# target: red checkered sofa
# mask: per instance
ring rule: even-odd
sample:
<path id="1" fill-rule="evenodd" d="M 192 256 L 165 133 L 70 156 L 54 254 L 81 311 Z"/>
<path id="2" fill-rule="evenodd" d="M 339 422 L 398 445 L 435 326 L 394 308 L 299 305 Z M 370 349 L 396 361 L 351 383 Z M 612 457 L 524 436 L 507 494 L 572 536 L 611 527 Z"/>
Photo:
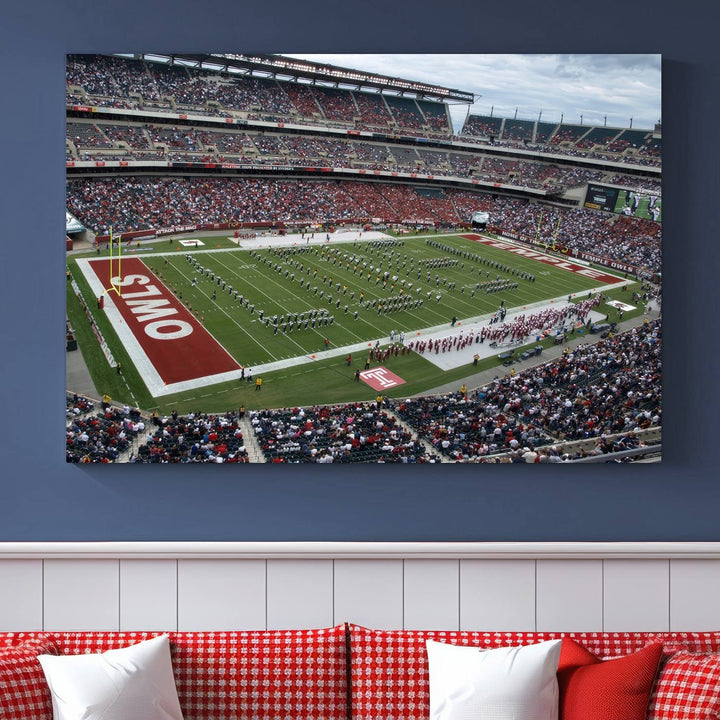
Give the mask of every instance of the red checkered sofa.
<path id="1" fill-rule="evenodd" d="M 563 637 L 570 637 L 599 658 L 606 659 L 631 655 L 654 643 L 662 643 L 663 655 L 654 681 L 646 718 L 650 720 L 717 720 L 720 716 L 720 633 L 582 633 L 443 631 L 387 631 L 345 624 L 318 630 L 195 632 L 170 633 L 171 657 L 184 720 L 424 720 L 429 717 L 429 691 L 426 640 L 488 648 L 526 645 Z M 101 652 L 138 643 L 160 633 L 126 632 L 89 632 L 21 633 L 0 633 L 0 720 L 52 720 L 52 704 L 36 654 L 47 653 L 77 654 Z"/>
<path id="2" fill-rule="evenodd" d="M 654 643 L 662 643 L 662 659 L 653 683 L 646 718 L 650 720 L 718 720 L 720 716 L 720 632 L 705 633 L 495 632 L 465 631 L 396 631 L 376 630 L 350 625 L 348 629 L 349 636 L 351 705 L 353 720 L 427 720 L 430 712 L 428 663 L 425 643 L 428 639 L 450 644 L 492 648 L 527 645 L 564 637 L 570 637 L 600 659 L 620 658 L 639 651 Z M 620 715 L 605 720 L 624 720 Z"/>
<path id="3" fill-rule="evenodd" d="M 334 627 L 314 630 L 185 632 L 169 633 L 173 671 L 184 720 L 348 720 L 346 625 Z M 41 668 L 34 654 L 74 654 L 102 652 L 135 644 L 162 634 L 150 632 L 54 632 L 50 633 L 0 633 L 0 720 L 52 720 L 52 702 Z M 30 650 L 25 656 L 4 661 L 15 663 L 9 672 L 3 672 L 3 650 L 11 646 L 22 647 L 30 644 Z"/>

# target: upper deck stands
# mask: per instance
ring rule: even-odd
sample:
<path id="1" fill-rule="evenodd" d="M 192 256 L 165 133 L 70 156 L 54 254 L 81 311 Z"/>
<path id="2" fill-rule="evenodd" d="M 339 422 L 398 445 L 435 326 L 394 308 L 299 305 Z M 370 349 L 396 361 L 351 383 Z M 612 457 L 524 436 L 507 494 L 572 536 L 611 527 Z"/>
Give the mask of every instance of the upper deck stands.
<path id="1" fill-rule="evenodd" d="M 587 132 L 576 144 L 576 148 L 589 149 L 598 146 L 605 146 L 620 133 L 617 129 L 610 129 L 602 127 L 594 127 Z"/>
<path id="2" fill-rule="evenodd" d="M 294 83 L 288 83 L 283 86 L 287 94 L 298 113 L 306 117 L 320 117 L 322 112 L 310 87 Z"/>
<path id="3" fill-rule="evenodd" d="M 333 120 L 347 122 L 352 122 L 359 116 L 359 112 L 355 104 L 352 94 L 347 91 L 330 88 L 314 87 L 312 92 L 325 117 L 329 120 Z"/>
<path id="4" fill-rule="evenodd" d="M 619 153 L 624 151 L 629 148 L 639 149 L 645 141 L 649 134 L 647 130 L 639 130 L 625 129 L 609 142 L 605 146 L 605 152 L 615 152 Z"/>
<path id="5" fill-rule="evenodd" d="M 478 115 L 469 115 L 465 123 L 461 134 L 479 137 L 499 137 L 501 132 L 503 119 L 495 117 Z"/>
<path id="6" fill-rule="evenodd" d="M 414 100 L 389 95 L 384 97 L 397 125 L 404 128 L 417 129 L 422 129 L 425 124 L 424 119 Z"/>
<path id="7" fill-rule="evenodd" d="M 510 120 L 506 120 L 501 139 L 505 140 L 509 140 L 517 142 L 531 142 L 533 138 L 534 125 L 534 121 L 516 120 Z"/>
<path id="8" fill-rule="evenodd" d="M 534 141 L 538 144 L 546 144 L 549 140 L 552 134 L 558 126 L 558 123 L 537 122 Z"/>
<path id="9" fill-rule="evenodd" d="M 275 114 L 285 117 L 293 113 L 294 107 L 290 99 L 275 80 L 260 78 L 245 77 L 241 78 L 225 78 L 208 83 L 208 99 L 218 103 L 222 107 L 229 109 L 247 112 L 258 111 Z"/>
<path id="10" fill-rule="evenodd" d="M 662 137 L 650 137 L 640 146 L 639 151 L 641 154 L 659 158 L 662 154 Z"/>
<path id="11" fill-rule="evenodd" d="M 448 119 L 447 107 L 443 104 L 424 100 L 416 100 L 416 103 L 423 114 L 425 118 L 425 123 L 429 129 L 435 132 L 450 134 L 451 130 Z"/>
<path id="12" fill-rule="evenodd" d="M 150 75 L 146 71 L 144 62 L 139 60 L 121 59 L 105 56 L 89 55 L 90 56 L 68 56 L 66 67 L 66 84 L 81 87 L 90 95 L 98 97 L 129 97 L 130 91 L 149 99 L 159 99 L 159 95 Z"/>
<path id="13" fill-rule="evenodd" d="M 557 129 L 548 142 L 549 145 L 557 145 L 564 143 L 574 144 L 590 129 L 586 126 L 578 125 L 569 125 L 561 124 Z"/>
<path id="14" fill-rule="evenodd" d="M 235 117 L 286 123 L 313 125 L 350 130 L 367 130 L 434 139 L 452 138 L 448 107 L 446 103 L 363 90 L 348 90 L 305 83 L 197 69 L 181 65 L 172 66 L 147 60 L 96 55 L 67 56 L 67 100 L 72 104 L 204 115 L 208 117 Z M 544 152 L 659 166 L 661 158 L 661 141 L 648 140 L 650 131 L 599 128 L 588 125 L 560 124 L 501 118 L 484 115 L 469 115 L 458 139 L 467 141 L 473 138 L 492 139 L 500 144 L 530 145 Z"/>
<path id="15" fill-rule="evenodd" d="M 354 97 L 357 105 L 362 124 L 368 127 L 379 127 L 385 129 L 394 121 L 382 95 L 365 92 L 353 92 Z"/>

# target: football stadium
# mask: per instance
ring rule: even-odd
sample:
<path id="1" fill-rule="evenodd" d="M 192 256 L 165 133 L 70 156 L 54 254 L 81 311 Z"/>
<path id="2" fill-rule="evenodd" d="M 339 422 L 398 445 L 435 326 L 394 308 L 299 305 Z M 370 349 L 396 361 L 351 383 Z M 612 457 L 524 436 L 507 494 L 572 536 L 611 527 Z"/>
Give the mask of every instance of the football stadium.
<path id="1" fill-rule="evenodd" d="M 473 105 L 473 92 L 277 55 L 68 55 L 66 70 L 66 340 L 67 374 L 66 461 L 73 463 L 535 463 L 656 462 L 662 455 L 662 257 L 661 124 L 646 129 L 471 114 L 455 129 L 450 108 Z"/>

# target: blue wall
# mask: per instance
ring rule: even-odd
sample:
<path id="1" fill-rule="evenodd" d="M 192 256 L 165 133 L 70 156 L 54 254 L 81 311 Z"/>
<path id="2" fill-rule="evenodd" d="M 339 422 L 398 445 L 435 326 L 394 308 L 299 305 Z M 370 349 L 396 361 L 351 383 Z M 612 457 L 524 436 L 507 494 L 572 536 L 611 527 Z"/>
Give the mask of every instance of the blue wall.
<path id="1" fill-rule="evenodd" d="M 597 13 L 592 3 L 515 1 L 489 4 L 459 0 L 378 2 L 278 1 L 270 3 L 112 0 L 93 3 L 29 0 L 4 8 L 0 22 L 1 94 L 0 292 L 2 312 L 0 431 L 3 474 L 0 480 L 0 540 L 720 540 L 720 485 L 715 478 L 718 437 L 717 327 L 718 219 L 718 86 L 715 25 L 703 0 L 638 4 L 607 0 Z M 63 463 L 64 373 L 64 261 L 62 243 L 64 199 L 64 57 L 67 52 L 125 52 L 136 50 L 184 51 L 541 52 L 662 52 L 664 57 L 664 133 L 665 335 L 665 461 L 661 466 L 507 467 L 444 467 L 440 478 L 435 468 L 259 467 L 68 467 Z M 23 262 L 31 272 L 19 274 L 13 268 Z"/>

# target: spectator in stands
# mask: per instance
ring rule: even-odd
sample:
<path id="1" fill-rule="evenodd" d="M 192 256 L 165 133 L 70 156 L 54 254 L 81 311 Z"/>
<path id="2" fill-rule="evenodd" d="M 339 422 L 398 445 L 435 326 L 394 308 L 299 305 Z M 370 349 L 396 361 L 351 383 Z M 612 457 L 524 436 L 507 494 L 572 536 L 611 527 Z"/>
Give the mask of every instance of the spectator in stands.
<path id="1" fill-rule="evenodd" d="M 603 437 L 609 434 L 628 435 L 638 430 L 661 426 L 661 369 L 662 329 L 659 320 L 594 344 L 580 346 L 555 361 L 498 380 L 477 390 L 475 400 L 468 400 L 460 393 L 401 401 L 395 407 L 399 417 L 415 428 L 424 439 L 452 458 L 463 461 L 478 460 L 503 452 L 513 452 L 522 445 L 524 462 L 538 457 L 537 448 L 563 441 Z"/>
<path id="2" fill-rule="evenodd" d="M 185 416 L 176 415 L 164 418 L 160 425 L 144 444 L 139 447 L 135 462 L 148 463 L 245 463 L 249 460 L 237 414 L 229 413 L 218 415 L 198 413 L 191 413 Z"/>
<path id="3" fill-rule="evenodd" d="M 400 463 L 435 462 L 438 458 L 398 424 L 393 416 L 371 404 L 356 403 L 348 405 L 270 410 L 250 413 L 251 422 L 255 429 L 257 440 L 269 462 L 315 462 L 322 463 L 345 462 L 386 462 Z"/>

